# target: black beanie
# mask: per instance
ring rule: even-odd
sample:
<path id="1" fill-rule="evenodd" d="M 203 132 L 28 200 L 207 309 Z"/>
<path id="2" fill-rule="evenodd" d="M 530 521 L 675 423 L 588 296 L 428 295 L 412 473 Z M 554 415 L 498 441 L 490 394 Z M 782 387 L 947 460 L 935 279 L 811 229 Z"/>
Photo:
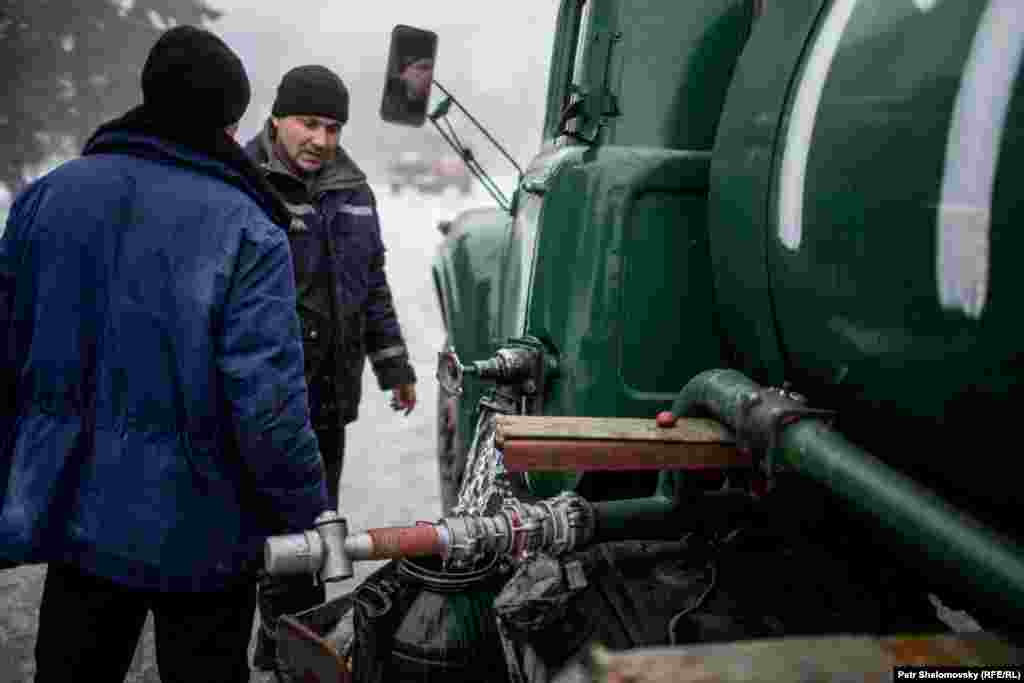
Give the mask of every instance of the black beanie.
<path id="1" fill-rule="evenodd" d="M 162 35 L 151 50 L 142 71 L 142 85 L 144 105 L 154 116 L 172 118 L 183 127 L 208 128 L 222 128 L 238 123 L 249 104 L 251 93 L 249 80 L 241 60 L 219 37 L 203 29 L 185 25 L 170 29 Z"/>
<path id="2" fill-rule="evenodd" d="M 333 119 L 341 123 L 347 122 L 349 113 L 349 95 L 346 87 L 340 77 L 324 66 L 316 65 L 307 65 L 294 68 L 285 74 L 278 88 L 271 114 L 276 117 L 299 116 L 320 116 Z"/>

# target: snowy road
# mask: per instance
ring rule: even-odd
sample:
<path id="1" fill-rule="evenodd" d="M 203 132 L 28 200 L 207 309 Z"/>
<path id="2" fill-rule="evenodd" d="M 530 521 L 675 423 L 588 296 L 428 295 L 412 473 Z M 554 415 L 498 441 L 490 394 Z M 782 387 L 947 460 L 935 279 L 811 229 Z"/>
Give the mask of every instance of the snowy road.
<path id="1" fill-rule="evenodd" d="M 443 327 L 434 296 L 429 266 L 441 237 L 435 226 L 465 208 L 494 205 L 488 195 L 478 188 L 466 199 L 451 191 L 439 196 L 422 196 L 410 191 L 394 198 L 384 186 L 376 189 L 388 257 L 387 269 L 403 328 L 418 377 L 418 408 L 407 418 L 389 408 L 390 394 L 381 393 L 370 370 L 364 375 L 364 394 L 359 421 L 350 428 L 341 495 L 341 511 L 352 529 L 413 523 L 418 520 L 436 520 L 441 511 L 434 448 L 437 388 L 434 373 L 436 354 L 443 342 Z M 33 653 L 39 603 L 45 567 L 31 566 L 0 573 L 0 683 L 31 682 L 35 668 Z M 127 680 L 133 683 L 157 683 L 152 633 L 149 623 Z M 357 564 L 355 580 L 330 587 L 329 596 L 344 593 L 381 563 Z M 270 677 L 255 674 L 252 681 L 268 681 Z"/>

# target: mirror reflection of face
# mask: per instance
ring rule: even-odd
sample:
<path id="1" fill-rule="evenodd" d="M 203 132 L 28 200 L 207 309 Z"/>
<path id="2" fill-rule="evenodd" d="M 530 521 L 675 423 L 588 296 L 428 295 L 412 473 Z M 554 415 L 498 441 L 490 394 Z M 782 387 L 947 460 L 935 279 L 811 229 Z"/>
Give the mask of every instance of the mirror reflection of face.
<path id="1" fill-rule="evenodd" d="M 341 123 L 334 119 L 320 116 L 295 115 L 280 118 L 272 117 L 272 121 L 276 131 L 277 147 L 287 155 L 287 161 L 295 168 L 305 173 L 314 173 L 335 158 L 341 127 Z"/>
<path id="2" fill-rule="evenodd" d="M 429 58 L 421 58 L 407 65 L 399 75 L 406 86 L 407 96 L 413 101 L 424 100 L 428 96 L 433 76 L 434 60 Z"/>

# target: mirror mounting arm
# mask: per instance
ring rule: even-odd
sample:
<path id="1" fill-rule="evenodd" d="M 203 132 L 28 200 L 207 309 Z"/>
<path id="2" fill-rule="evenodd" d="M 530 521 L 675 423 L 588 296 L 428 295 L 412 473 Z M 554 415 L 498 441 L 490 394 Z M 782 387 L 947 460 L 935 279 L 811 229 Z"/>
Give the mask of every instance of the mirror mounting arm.
<path id="1" fill-rule="evenodd" d="M 505 149 L 476 118 L 472 116 L 450 92 L 435 79 L 431 82 L 444 93 L 445 97 L 429 116 L 432 123 L 444 139 L 458 152 L 461 159 L 505 211 L 510 211 L 510 204 L 468 149 L 461 145 L 452 133 L 445 132 L 438 123 L 438 119 L 447 117 L 451 103 L 455 105 L 498 150 L 512 165 L 517 170 L 517 185 L 522 181 L 523 171 L 513 158 Z"/>
<path id="2" fill-rule="evenodd" d="M 476 118 L 472 116 L 444 86 L 434 79 L 432 82 L 445 94 L 446 98 L 456 105 L 459 109 L 485 136 L 502 154 L 513 166 L 517 171 L 520 178 L 523 174 L 522 170 L 512 157 L 484 127 Z M 444 113 L 447 114 L 447 106 Z M 431 118 L 435 117 L 432 113 Z"/>
<path id="3" fill-rule="evenodd" d="M 483 169 L 468 148 L 464 147 L 458 139 L 453 130 L 445 131 L 437 121 L 437 117 L 431 116 L 430 120 L 441 136 L 452 148 L 458 152 L 462 161 L 472 174 L 504 211 L 511 213 L 511 206 L 508 200 L 494 181 Z M 447 126 L 451 128 L 450 122 L 446 121 Z M 441 103 L 441 107 L 445 105 L 447 101 Z"/>

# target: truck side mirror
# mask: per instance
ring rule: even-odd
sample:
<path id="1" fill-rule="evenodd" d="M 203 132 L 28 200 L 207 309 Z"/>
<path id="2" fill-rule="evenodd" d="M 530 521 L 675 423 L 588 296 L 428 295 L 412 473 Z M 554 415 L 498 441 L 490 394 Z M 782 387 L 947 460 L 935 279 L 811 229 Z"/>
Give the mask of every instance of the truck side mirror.
<path id="1" fill-rule="evenodd" d="M 397 124 L 418 127 L 425 123 L 433 78 L 434 62 L 437 50 L 437 36 L 434 32 L 403 25 L 398 25 L 392 30 L 386 80 L 381 103 L 380 113 L 382 120 Z"/>

